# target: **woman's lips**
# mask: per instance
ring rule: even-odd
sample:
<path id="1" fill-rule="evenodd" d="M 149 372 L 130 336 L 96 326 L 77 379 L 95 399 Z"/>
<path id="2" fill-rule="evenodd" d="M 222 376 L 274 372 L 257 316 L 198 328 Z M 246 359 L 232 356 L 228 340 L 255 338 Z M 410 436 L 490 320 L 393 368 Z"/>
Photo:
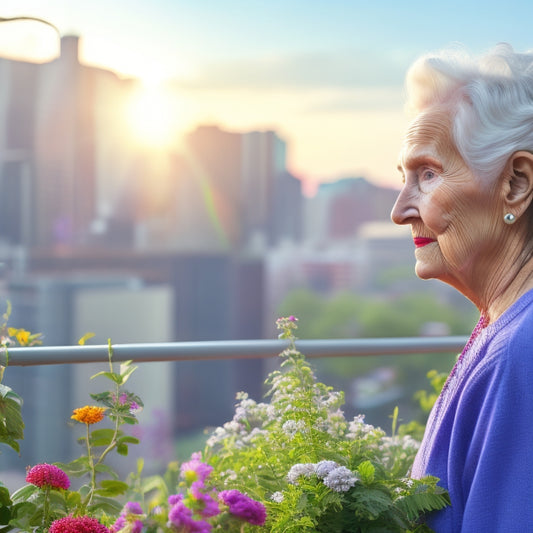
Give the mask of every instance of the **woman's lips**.
<path id="1" fill-rule="evenodd" d="M 435 242 L 435 239 L 423 237 L 414 237 L 414 243 L 416 248 L 422 247 L 433 242 Z"/>

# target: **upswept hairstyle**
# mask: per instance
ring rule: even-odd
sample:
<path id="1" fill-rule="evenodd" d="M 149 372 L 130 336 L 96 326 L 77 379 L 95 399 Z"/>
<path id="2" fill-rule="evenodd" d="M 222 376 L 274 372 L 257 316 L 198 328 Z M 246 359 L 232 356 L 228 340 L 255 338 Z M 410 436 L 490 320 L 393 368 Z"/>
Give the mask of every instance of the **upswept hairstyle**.
<path id="1" fill-rule="evenodd" d="M 452 136 L 458 150 L 465 162 L 476 175 L 491 180 L 500 174 L 511 154 L 519 150 L 533 151 L 533 52 L 515 53 L 509 44 L 499 44 L 485 55 L 475 58 L 456 48 L 421 57 L 411 67 L 406 77 L 407 107 L 408 111 L 415 114 L 426 111 L 434 105 L 444 105 L 449 107 L 453 122 Z"/>

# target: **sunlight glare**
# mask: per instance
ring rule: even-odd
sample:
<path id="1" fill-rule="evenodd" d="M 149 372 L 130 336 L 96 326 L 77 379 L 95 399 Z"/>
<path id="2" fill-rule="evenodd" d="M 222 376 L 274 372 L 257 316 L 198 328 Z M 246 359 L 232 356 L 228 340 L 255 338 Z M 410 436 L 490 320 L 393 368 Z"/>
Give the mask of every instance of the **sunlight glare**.
<path id="1" fill-rule="evenodd" d="M 179 104 L 178 99 L 162 86 L 151 85 L 141 87 L 133 95 L 128 107 L 128 121 L 132 134 L 137 141 L 150 148 L 168 149 L 177 142 L 179 123 Z"/>

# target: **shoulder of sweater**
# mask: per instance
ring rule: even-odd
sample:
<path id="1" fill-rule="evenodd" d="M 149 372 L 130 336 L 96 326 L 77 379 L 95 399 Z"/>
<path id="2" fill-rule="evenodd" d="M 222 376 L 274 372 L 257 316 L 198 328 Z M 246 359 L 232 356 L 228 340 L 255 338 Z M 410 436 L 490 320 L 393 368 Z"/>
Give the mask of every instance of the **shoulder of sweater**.
<path id="1" fill-rule="evenodd" d="M 497 370 L 502 371 L 510 366 L 516 372 L 530 368 L 533 372 L 533 305 L 529 305 L 511 319 L 502 325 L 494 331 L 488 329 L 480 340 L 481 341 L 479 362 L 476 366 L 476 373 Z"/>

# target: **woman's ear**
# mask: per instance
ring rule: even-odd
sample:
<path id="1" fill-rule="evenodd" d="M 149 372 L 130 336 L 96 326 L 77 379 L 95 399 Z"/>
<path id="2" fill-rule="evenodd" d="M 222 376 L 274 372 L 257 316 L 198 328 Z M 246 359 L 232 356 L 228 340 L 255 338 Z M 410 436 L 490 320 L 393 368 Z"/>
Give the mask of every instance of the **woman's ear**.
<path id="1" fill-rule="evenodd" d="M 506 165 L 504 189 L 504 198 L 507 205 L 516 216 L 520 216 L 529 206 L 533 198 L 533 153 L 526 151 L 517 151 L 511 155 Z"/>

